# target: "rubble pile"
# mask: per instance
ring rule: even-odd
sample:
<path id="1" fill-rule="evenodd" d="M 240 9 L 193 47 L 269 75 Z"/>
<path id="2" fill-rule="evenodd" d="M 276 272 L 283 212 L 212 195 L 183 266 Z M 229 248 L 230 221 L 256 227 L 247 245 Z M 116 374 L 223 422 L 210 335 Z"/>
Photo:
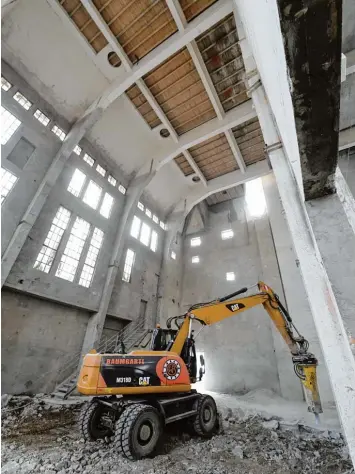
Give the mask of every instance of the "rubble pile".
<path id="1" fill-rule="evenodd" d="M 12 397 L 3 411 L 2 474 L 28 474 L 32 473 L 57 474 L 92 474 L 96 473 L 109 474 L 186 474 L 295 474 L 347 474 L 354 473 L 347 449 L 340 433 L 327 431 L 316 431 L 296 423 L 292 424 L 273 418 L 245 415 L 240 411 L 229 410 L 222 415 L 223 425 L 220 433 L 211 439 L 206 440 L 193 436 L 175 427 L 164 436 L 158 452 L 154 458 L 133 462 L 119 456 L 112 443 L 103 441 L 95 443 L 85 443 L 77 429 L 75 423 L 80 407 L 51 407 L 45 404 L 40 397 Z"/>

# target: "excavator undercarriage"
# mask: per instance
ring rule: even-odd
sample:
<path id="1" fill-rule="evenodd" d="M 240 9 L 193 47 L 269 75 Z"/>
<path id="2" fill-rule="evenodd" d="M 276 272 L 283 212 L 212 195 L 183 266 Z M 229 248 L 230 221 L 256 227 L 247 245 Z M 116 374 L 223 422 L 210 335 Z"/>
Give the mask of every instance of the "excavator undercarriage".
<path id="1" fill-rule="evenodd" d="M 134 351 L 128 354 L 100 354 L 93 351 L 85 356 L 77 387 L 80 393 L 94 397 L 90 403 L 84 407 L 80 419 L 80 428 L 85 439 L 92 441 L 102 438 L 112 438 L 118 451 L 130 459 L 139 459 L 152 454 L 155 450 L 166 425 L 185 419 L 187 425 L 197 434 L 205 437 L 212 436 L 218 426 L 218 415 L 215 401 L 211 396 L 198 393 L 191 385 L 201 380 L 205 372 L 203 357 L 198 364 L 192 327 L 194 321 L 203 325 L 211 325 L 261 304 L 267 312 L 289 348 L 297 377 L 301 380 L 309 410 L 317 416 L 322 410 L 318 391 L 316 375 L 317 359 L 308 350 L 308 341 L 298 333 L 288 313 L 273 290 L 262 282 L 258 282 L 259 293 L 242 298 L 230 300 L 236 296 L 247 291 L 245 288 L 219 299 L 194 305 L 184 315 L 171 318 L 167 321 L 167 329 L 158 328 L 153 332 L 150 351 Z M 199 374 L 197 368 L 200 364 Z M 173 330 L 172 323 L 176 326 Z"/>

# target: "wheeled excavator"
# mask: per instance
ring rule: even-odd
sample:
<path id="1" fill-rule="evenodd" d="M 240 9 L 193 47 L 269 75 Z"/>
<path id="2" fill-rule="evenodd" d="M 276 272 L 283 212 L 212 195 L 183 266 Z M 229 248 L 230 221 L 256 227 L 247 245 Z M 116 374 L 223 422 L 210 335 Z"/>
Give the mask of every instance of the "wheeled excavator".
<path id="1" fill-rule="evenodd" d="M 309 411 L 318 416 L 322 411 L 316 376 L 317 358 L 308 351 L 308 342 L 296 329 L 288 312 L 272 289 L 263 282 L 259 282 L 257 294 L 236 299 L 231 299 L 246 292 L 249 288 L 243 288 L 224 297 L 207 302 L 193 305 L 184 315 L 171 318 L 167 321 L 167 329 L 157 328 L 153 331 L 150 350 L 145 351 L 139 350 L 124 354 L 105 354 L 92 351 L 84 357 L 83 363 L 78 379 L 77 388 L 80 393 L 93 396 L 92 401 L 85 406 L 80 417 L 80 427 L 83 437 L 87 440 L 93 441 L 102 438 L 113 438 L 116 449 L 128 459 L 140 459 L 154 453 L 166 425 L 184 419 L 195 433 L 203 437 L 210 437 L 216 430 L 218 423 L 218 415 L 215 401 L 211 396 L 199 393 L 190 386 L 202 379 L 204 372 L 204 360 L 201 356 L 199 374 L 197 369 L 198 363 L 192 326 L 196 322 L 203 326 L 214 324 L 259 305 L 263 306 L 289 348 L 297 377 L 301 380 Z M 171 327 L 174 322 L 176 329 Z"/>

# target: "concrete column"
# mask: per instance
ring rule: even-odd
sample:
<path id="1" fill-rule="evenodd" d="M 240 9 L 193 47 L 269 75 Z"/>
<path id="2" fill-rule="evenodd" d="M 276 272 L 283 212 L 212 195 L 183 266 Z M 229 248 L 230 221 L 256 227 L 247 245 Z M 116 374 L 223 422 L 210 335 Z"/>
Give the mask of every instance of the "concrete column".
<path id="1" fill-rule="evenodd" d="M 113 246 L 112 255 L 108 269 L 98 311 L 92 315 L 88 323 L 86 332 L 82 348 L 82 354 L 86 353 L 97 346 L 99 344 L 105 322 L 106 316 L 117 274 L 124 245 L 124 233 L 128 224 L 133 217 L 140 197 L 145 188 L 154 176 L 156 172 L 152 172 L 141 176 L 133 181 L 127 190 L 126 199 L 122 214 L 118 225 L 116 238 Z"/>
<path id="2" fill-rule="evenodd" d="M 273 233 L 270 227 L 269 217 L 265 215 L 255 220 L 255 224 L 262 268 L 262 280 L 266 282 L 278 295 L 281 301 L 287 308 L 293 317 L 291 310 L 288 306 L 288 301 L 286 297 L 281 279 L 279 264 L 275 246 Z M 281 394 L 286 399 L 299 401 L 303 400 L 303 395 L 300 381 L 295 377 L 292 360 L 289 350 L 278 331 L 273 326 L 272 333 L 274 346 Z M 308 336 L 308 332 L 304 333 L 306 339 Z"/>
<path id="3" fill-rule="evenodd" d="M 278 267 L 281 277 L 287 308 L 298 330 L 310 342 L 310 349 L 317 357 L 319 364 L 317 372 L 319 387 L 323 404 L 334 401 L 329 379 L 313 319 L 311 310 L 299 267 L 299 262 L 295 253 L 290 232 L 288 228 L 284 211 L 274 175 L 270 174 L 262 179 L 264 191 L 273 240 L 276 252 Z M 291 363 L 285 359 L 286 354 L 280 354 L 282 361 L 278 359 L 281 389 L 284 397 L 293 400 L 298 400 L 303 397 L 300 385 L 296 384 Z M 279 356 L 276 343 L 275 348 Z"/>
<path id="4" fill-rule="evenodd" d="M 36 193 L 17 227 L 9 244 L 3 255 L 2 261 L 1 282 L 1 286 L 3 286 L 33 226 L 36 221 L 51 190 L 63 170 L 65 164 L 72 152 L 74 148 L 80 141 L 86 132 L 99 118 L 102 112 L 102 108 L 97 108 L 74 125 L 68 134 L 62 146 L 54 158 L 52 163 L 39 186 Z"/>
<path id="5" fill-rule="evenodd" d="M 161 270 L 159 281 L 158 298 L 157 323 L 164 325 L 166 321 L 169 317 L 178 315 L 182 313 L 180 305 L 182 293 L 183 275 L 183 248 L 184 250 L 182 234 L 178 232 L 181 222 L 180 220 L 176 219 L 168 221 L 169 230 L 167 232 L 165 238 Z M 172 251 L 177 255 L 175 261 L 171 256 Z"/>

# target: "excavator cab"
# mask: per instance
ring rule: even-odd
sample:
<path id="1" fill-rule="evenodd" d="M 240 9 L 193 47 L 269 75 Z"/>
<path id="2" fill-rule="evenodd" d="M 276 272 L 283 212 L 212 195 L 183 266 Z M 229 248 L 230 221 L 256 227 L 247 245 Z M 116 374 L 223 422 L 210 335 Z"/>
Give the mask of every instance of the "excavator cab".
<path id="1" fill-rule="evenodd" d="M 150 348 L 151 351 L 169 351 L 175 339 L 178 330 L 170 329 L 163 329 L 158 325 L 153 331 L 151 339 Z"/>

